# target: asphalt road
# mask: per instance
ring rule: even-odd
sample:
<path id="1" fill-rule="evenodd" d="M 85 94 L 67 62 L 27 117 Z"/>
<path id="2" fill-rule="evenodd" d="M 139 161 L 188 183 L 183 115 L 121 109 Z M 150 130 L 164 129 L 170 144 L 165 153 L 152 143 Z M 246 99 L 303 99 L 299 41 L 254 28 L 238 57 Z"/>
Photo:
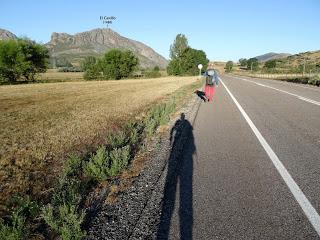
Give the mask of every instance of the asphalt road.
<path id="1" fill-rule="evenodd" d="M 221 77 L 224 84 L 220 84 L 216 89 L 213 102 L 201 104 L 192 132 L 182 157 L 177 180 L 171 194 L 171 210 L 159 230 L 159 239 L 320 239 L 320 173 L 320 88 L 269 80 L 255 79 L 225 75 Z M 239 103 L 242 113 L 230 95 Z"/>

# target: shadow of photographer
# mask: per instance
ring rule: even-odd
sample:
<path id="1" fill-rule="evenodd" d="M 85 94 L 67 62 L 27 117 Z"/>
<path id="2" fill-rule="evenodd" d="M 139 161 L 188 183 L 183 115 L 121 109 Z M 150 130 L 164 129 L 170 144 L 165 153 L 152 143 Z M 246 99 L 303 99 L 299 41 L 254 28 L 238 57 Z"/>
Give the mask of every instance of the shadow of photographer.
<path id="1" fill-rule="evenodd" d="M 172 220 L 174 213 L 176 203 L 179 207 L 178 211 L 180 239 L 192 239 L 193 215 L 193 194 L 192 190 L 193 180 L 193 154 L 197 151 L 194 143 L 193 128 L 189 121 L 185 119 L 184 113 L 182 113 L 180 119 L 176 121 L 176 122 L 170 133 L 170 141 L 172 146 L 168 163 L 168 170 L 165 184 L 160 223 L 158 227 L 157 235 L 157 239 L 169 239 L 170 231 Z"/>

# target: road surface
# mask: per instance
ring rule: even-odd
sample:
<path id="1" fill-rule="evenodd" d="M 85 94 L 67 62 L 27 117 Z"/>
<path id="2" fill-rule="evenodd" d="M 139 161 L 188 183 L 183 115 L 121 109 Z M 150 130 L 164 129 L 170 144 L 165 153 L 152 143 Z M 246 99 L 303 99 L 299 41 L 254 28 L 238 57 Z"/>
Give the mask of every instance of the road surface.
<path id="1" fill-rule="evenodd" d="M 213 102 L 201 104 L 193 129 L 192 135 L 185 147 L 178 174 L 176 185 L 170 193 L 170 199 L 164 201 L 171 209 L 162 220 L 158 232 L 158 239 L 320 239 L 320 160 L 320 88 L 276 81 L 225 75 L 221 77 L 223 83 L 216 88 Z"/>

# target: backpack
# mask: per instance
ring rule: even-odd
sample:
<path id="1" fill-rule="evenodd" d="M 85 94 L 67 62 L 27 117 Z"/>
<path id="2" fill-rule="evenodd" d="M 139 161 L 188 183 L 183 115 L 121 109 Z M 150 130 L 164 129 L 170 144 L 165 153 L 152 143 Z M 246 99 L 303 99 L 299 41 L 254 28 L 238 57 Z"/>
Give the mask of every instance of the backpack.
<path id="1" fill-rule="evenodd" d="M 207 75 L 206 78 L 206 85 L 214 85 L 213 76 L 209 75 Z"/>

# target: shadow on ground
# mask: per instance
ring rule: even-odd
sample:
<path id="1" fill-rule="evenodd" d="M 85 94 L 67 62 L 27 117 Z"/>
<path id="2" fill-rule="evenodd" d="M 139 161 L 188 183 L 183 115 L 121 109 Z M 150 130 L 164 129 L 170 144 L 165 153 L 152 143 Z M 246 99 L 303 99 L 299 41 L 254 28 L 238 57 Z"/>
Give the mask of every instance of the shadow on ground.
<path id="1" fill-rule="evenodd" d="M 185 116 L 182 112 L 180 119 L 176 121 L 176 122 L 170 133 L 170 141 L 172 145 L 171 151 L 168 163 L 168 170 L 166 178 L 160 223 L 158 227 L 157 235 L 157 239 L 172 239 L 172 235 L 170 238 L 170 232 L 175 206 L 179 207 L 178 211 L 179 225 L 179 229 L 175 229 L 176 234 L 180 233 L 180 239 L 192 239 L 193 215 L 193 194 L 192 190 L 193 172 L 193 154 L 197 151 L 194 143 L 193 128 L 189 121 L 185 119 Z"/>
<path id="2" fill-rule="evenodd" d="M 205 92 L 198 90 L 197 89 L 194 93 L 202 100 L 205 102 L 207 101 L 207 99 L 205 93 Z"/>

